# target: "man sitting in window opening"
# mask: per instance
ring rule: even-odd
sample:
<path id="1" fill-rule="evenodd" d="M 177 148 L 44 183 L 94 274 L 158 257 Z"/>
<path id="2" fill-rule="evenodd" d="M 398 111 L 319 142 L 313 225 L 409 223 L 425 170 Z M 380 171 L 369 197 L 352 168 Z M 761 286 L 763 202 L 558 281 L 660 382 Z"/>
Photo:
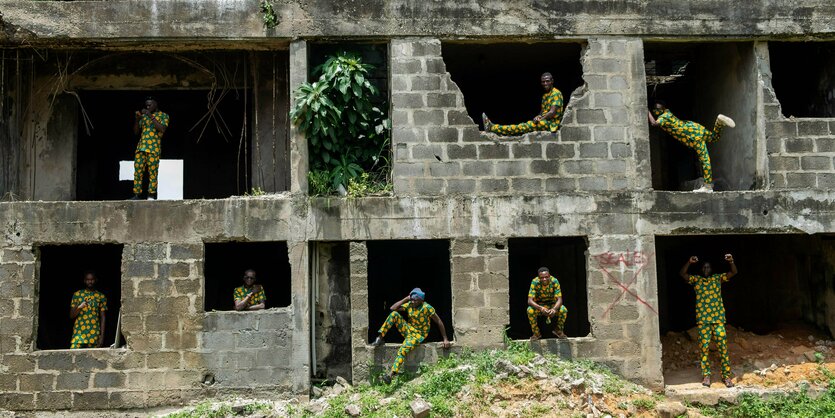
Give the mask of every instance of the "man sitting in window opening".
<path id="1" fill-rule="evenodd" d="M 147 169 L 149 179 L 148 200 L 155 200 L 157 195 L 158 175 L 161 151 L 161 139 L 169 124 L 169 115 L 158 110 L 158 102 L 152 97 L 148 97 L 142 110 L 135 112 L 134 134 L 141 135 L 135 152 L 134 167 L 134 182 L 133 191 L 134 195 L 130 200 L 139 200 L 142 192 L 142 185 L 144 173 Z"/>
<path id="2" fill-rule="evenodd" d="M 245 285 L 235 288 L 234 293 L 234 306 L 236 311 L 249 310 L 259 310 L 265 308 L 266 297 L 262 286 L 254 283 L 257 281 L 256 272 L 251 269 L 246 270 L 242 279 Z"/>
<path id="3" fill-rule="evenodd" d="M 721 293 L 721 283 L 726 282 L 738 272 L 731 254 L 727 254 L 723 257 L 730 265 L 730 273 L 712 274 L 711 264 L 706 262 L 701 266 L 702 276 L 689 274 L 688 270 L 692 264 L 698 263 L 698 257 L 692 255 L 680 271 L 680 275 L 689 284 L 693 285 L 696 293 L 696 317 L 698 326 L 699 340 L 701 355 L 700 361 L 703 378 L 702 385 L 709 387 L 711 383 L 710 374 L 709 347 L 711 339 L 715 339 L 720 356 L 722 380 L 727 387 L 733 387 L 727 343 L 725 310 Z"/>
<path id="4" fill-rule="evenodd" d="M 559 338 L 563 339 L 567 337 L 563 330 L 567 315 L 567 309 L 563 304 L 561 289 L 560 284 L 557 278 L 552 276 L 547 267 L 541 267 L 538 271 L 538 276 L 533 279 L 530 286 L 527 302 L 528 304 L 527 315 L 533 334 L 530 341 L 535 341 L 541 338 L 541 334 L 538 322 L 538 317 L 542 316 L 546 317 L 546 323 L 551 324 L 552 318 L 556 316 L 557 321 L 552 333 Z"/>
<path id="5" fill-rule="evenodd" d="M 513 135 L 520 135 L 535 131 L 549 131 L 553 133 L 557 132 L 560 126 L 563 113 L 563 97 L 561 92 L 553 86 L 553 76 L 547 72 L 542 74 L 541 79 L 541 84 L 545 92 L 542 97 L 540 113 L 531 120 L 523 123 L 512 125 L 499 125 L 492 123 L 485 113 L 482 113 L 482 117 L 483 125 L 486 131 L 508 136 Z"/>
<path id="6" fill-rule="evenodd" d="M 390 306 L 391 312 L 379 330 L 378 335 L 372 345 L 379 346 L 385 343 L 383 339 L 388 331 L 395 326 L 404 339 L 398 351 L 390 372 L 382 377 L 385 383 L 390 383 L 394 375 L 399 373 L 407 355 L 427 337 L 430 329 L 430 319 L 436 323 L 443 337 L 443 348 L 449 348 L 450 344 L 448 340 L 444 324 L 432 306 L 425 302 L 425 293 L 419 288 L 414 288 L 409 295 Z M 409 321 L 404 319 L 400 312 L 405 312 Z"/>
<path id="7" fill-rule="evenodd" d="M 95 289 L 97 278 L 95 272 L 86 272 L 83 277 L 84 289 L 76 291 L 73 295 L 71 301 L 70 317 L 74 320 L 73 332 L 70 349 L 102 347 L 105 330 L 105 312 L 107 308 L 107 299 L 103 294 Z"/>
<path id="8" fill-rule="evenodd" d="M 730 118 L 720 113 L 717 117 L 713 129 L 709 131 L 702 125 L 692 121 L 683 121 L 674 116 L 667 107 L 665 102 L 661 100 L 656 100 L 652 111 L 648 112 L 648 119 L 651 125 L 659 127 L 668 134 L 696 152 L 702 167 L 704 185 L 695 191 L 702 192 L 713 192 L 713 185 L 712 168 L 706 144 L 717 142 L 720 138 L 722 129 L 726 126 L 731 128 L 735 127 L 735 122 Z"/>

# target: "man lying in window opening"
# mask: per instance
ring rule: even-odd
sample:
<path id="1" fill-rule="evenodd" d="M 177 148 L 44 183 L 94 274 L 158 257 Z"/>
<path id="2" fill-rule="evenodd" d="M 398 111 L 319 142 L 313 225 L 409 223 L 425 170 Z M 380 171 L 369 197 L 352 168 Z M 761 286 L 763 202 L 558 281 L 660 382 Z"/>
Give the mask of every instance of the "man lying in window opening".
<path id="1" fill-rule="evenodd" d="M 702 385 L 709 387 L 711 383 L 710 374 L 709 347 L 711 340 L 715 340 L 719 352 L 721 365 L 721 373 L 724 384 L 728 387 L 733 387 L 727 343 L 725 310 L 721 293 L 721 283 L 726 282 L 738 272 L 731 254 L 725 254 L 724 258 L 730 264 L 730 273 L 713 274 L 710 263 L 704 262 L 701 268 L 702 275 L 691 275 L 687 272 L 692 264 L 698 263 L 698 257 L 691 256 L 680 271 L 680 276 L 694 287 L 696 295 L 696 317 L 698 326 L 699 342 L 701 355 L 700 361 L 703 378 Z"/>
<path id="2" fill-rule="evenodd" d="M 541 338 L 541 334 L 538 322 L 540 316 L 546 317 L 546 324 L 550 324 L 555 316 L 557 320 L 552 333 L 559 338 L 563 339 L 567 337 L 563 330 L 567 315 L 567 309 L 563 304 L 563 302 L 560 283 L 557 278 L 551 275 L 548 267 L 541 267 L 538 271 L 538 276 L 533 279 L 530 286 L 527 302 L 528 304 L 527 315 L 533 334 L 530 341 L 535 341 Z"/>
<path id="3" fill-rule="evenodd" d="M 388 384 L 394 375 L 399 373 L 407 355 L 427 337 L 430 329 L 430 319 L 436 323 L 443 337 L 443 348 L 449 348 L 450 344 L 448 340 L 444 324 L 432 306 L 425 302 L 425 293 L 419 288 L 414 288 L 409 295 L 390 306 L 391 312 L 379 330 L 378 335 L 372 345 L 379 346 L 385 343 L 383 339 L 388 331 L 395 326 L 404 339 L 398 351 L 390 372 L 383 376 L 383 381 Z M 400 312 L 406 312 L 409 321 L 404 319 Z"/>
<path id="4" fill-rule="evenodd" d="M 652 126 L 656 126 L 686 146 L 696 151 L 703 173 L 704 185 L 696 192 L 713 192 L 713 185 L 712 168 L 706 144 L 717 142 L 720 138 L 722 130 L 726 126 L 731 128 L 735 127 L 735 122 L 730 118 L 720 113 L 717 117 L 713 129 L 709 131 L 702 125 L 692 121 L 681 120 L 674 116 L 667 107 L 665 102 L 657 99 L 652 110 L 648 112 L 648 120 Z"/>
<path id="5" fill-rule="evenodd" d="M 561 92 L 553 86 L 553 76 L 547 72 L 542 74 L 540 81 L 544 91 L 541 101 L 541 112 L 530 121 L 513 125 L 500 125 L 492 123 L 485 113 L 482 113 L 482 120 L 485 131 L 491 132 L 506 136 L 519 135 L 535 131 L 549 131 L 553 133 L 557 132 L 560 126 L 563 113 L 563 97 Z"/>
<path id="6" fill-rule="evenodd" d="M 145 100 L 144 107 L 139 111 L 135 112 L 134 135 L 141 135 L 135 152 L 134 167 L 134 184 L 133 191 L 134 195 L 130 200 L 138 200 L 142 192 L 142 182 L 146 169 L 149 177 L 148 200 L 155 200 L 157 195 L 158 178 L 161 150 L 161 139 L 169 124 L 169 115 L 158 110 L 158 103 L 153 97 L 149 97 Z"/>
<path id="7" fill-rule="evenodd" d="M 257 310 L 264 309 L 266 298 L 262 285 L 255 284 L 257 280 L 256 273 L 253 269 L 246 270 L 242 279 L 244 284 L 234 289 L 234 306 L 236 311 L 249 310 Z"/>
<path id="8" fill-rule="evenodd" d="M 84 289 L 76 291 L 73 295 L 71 301 L 70 317 L 74 320 L 73 333 L 70 346 L 71 349 L 102 347 L 105 330 L 105 312 L 107 308 L 107 299 L 103 294 L 95 289 L 97 278 L 95 272 L 86 272 L 83 277 Z"/>

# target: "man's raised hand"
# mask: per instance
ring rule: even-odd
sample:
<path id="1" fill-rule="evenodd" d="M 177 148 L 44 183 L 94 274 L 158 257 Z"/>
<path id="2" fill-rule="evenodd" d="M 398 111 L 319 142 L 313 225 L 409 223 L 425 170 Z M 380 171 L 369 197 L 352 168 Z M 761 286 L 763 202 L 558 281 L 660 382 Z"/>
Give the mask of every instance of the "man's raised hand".
<path id="1" fill-rule="evenodd" d="M 696 256 L 691 256 L 689 260 L 689 263 L 694 264 L 698 262 L 698 257 Z"/>
<path id="2" fill-rule="evenodd" d="M 733 263 L 734 261 L 733 256 L 729 253 L 730 254 L 725 254 L 724 259 L 729 263 Z"/>

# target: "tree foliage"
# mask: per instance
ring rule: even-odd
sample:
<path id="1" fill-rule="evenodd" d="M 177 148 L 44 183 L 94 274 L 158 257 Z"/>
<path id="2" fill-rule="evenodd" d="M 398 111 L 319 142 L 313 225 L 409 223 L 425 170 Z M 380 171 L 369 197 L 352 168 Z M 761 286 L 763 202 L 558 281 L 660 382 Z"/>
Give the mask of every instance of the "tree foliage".
<path id="1" fill-rule="evenodd" d="M 298 126 L 308 140 L 311 179 L 321 180 L 327 178 L 331 193 L 340 186 L 347 188 L 351 180 L 358 181 L 363 173 L 370 173 L 365 178 L 373 182 L 389 183 L 390 123 L 385 112 L 373 104 L 373 100 L 380 92 L 368 79 L 372 66 L 362 62 L 359 56 L 345 52 L 330 57 L 313 71 L 321 76 L 315 82 L 302 84 L 295 92 L 295 104 L 290 113 L 291 121 Z M 322 185 L 317 183 L 316 192 L 323 192 Z"/>

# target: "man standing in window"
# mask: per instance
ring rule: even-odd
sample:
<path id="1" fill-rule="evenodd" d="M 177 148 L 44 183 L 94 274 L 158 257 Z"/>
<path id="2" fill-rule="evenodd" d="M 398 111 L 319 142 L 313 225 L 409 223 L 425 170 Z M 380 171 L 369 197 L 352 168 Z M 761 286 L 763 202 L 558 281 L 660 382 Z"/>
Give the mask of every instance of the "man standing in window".
<path id="1" fill-rule="evenodd" d="M 257 280 L 255 271 L 251 269 L 247 269 L 242 279 L 245 285 L 235 288 L 234 293 L 234 306 L 236 311 L 249 310 L 260 310 L 265 308 L 266 295 L 261 285 L 255 284 Z"/>
<path id="2" fill-rule="evenodd" d="M 85 288 L 74 293 L 71 300 L 70 318 L 74 320 L 73 332 L 70 349 L 102 347 L 105 329 L 105 312 L 107 308 L 107 299 L 103 294 L 95 289 L 97 278 L 94 272 L 86 272 L 83 278 Z"/>
<path id="3" fill-rule="evenodd" d="M 712 269 L 710 263 L 706 262 L 701 266 L 702 275 L 691 275 L 687 272 L 692 264 L 698 263 L 698 257 L 692 255 L 680 271 L 680 276 L 689 284 L 693 286 L 696 293 L 696 317 L 698 326 L 699 340 L 701 355 L 700 359 L 703 378 L 703 385 L 709 387 L 711 383 L 710 374 L 709 347 L 711 340 L 715 340 L 719 352 L 723 382 L 728 387 L 732 387 L 730 360 L 728 356 L 725 311 L 721 293 L 721 284 L 737 274 L 737 269 L 731 254 L 726 254 L 724 258 L 730 265 L 730 273 L 712 274 Z"/>
<path id="4" fill-rule="evenodd" d="M 535 131 L 549 131 L 553 133 L 557 132 L 560 126 L 563 113 L 563 96 L 561 92 L 553 86 L 553 76 L 547 72 L 542 74 L 540 81 L 544 91 L 541 103 L 541 112 L 531 120 L 523 123 L 512 125 L 498 125 L 491 122 L 485 113 L 482 113 L 483 126 L 486 131 L 495 133 L 506 136 L 519 135 Z"/>
<path id="5" fill-rule="evenodd" d="M 538 276 L 533 279 L 530 286 L 527 303 L 528 302 L 527 315 L 532 331 L 531 341 L 535 341 L 541 338 L 539 326 L 537 322 L 539 316 L 545 316 L 547 324 L 551 323 L 552 318 L 556 316 L 557 324 L 552 332 L 557 337 L 563 339 L 567 337 L 563 330 L 567 315 L 567 308 L 563 305 L 563 301 L 560 284 L 556 277 L 551 276 L 548 267 L 541 267 L 538 271 Z"/>
<path id="6" fill-rule="evenodd" d="M 149 177 L 148 200 L 155 200 L 157 195 L 158 175 L 161 151 L 161 139 L 169 124 L 169 116 L 165 113 L 158 110 L 158 102 L 152 97 L 148 97 L 142 110 L 135 113 L 134 133 L 140 137 L 135 154 L 134 165 L 134 184 L 133 191 L 134 195 L 130 200 L 138 200 L 142 192 L 143 177 L 146 169 Z"/>

